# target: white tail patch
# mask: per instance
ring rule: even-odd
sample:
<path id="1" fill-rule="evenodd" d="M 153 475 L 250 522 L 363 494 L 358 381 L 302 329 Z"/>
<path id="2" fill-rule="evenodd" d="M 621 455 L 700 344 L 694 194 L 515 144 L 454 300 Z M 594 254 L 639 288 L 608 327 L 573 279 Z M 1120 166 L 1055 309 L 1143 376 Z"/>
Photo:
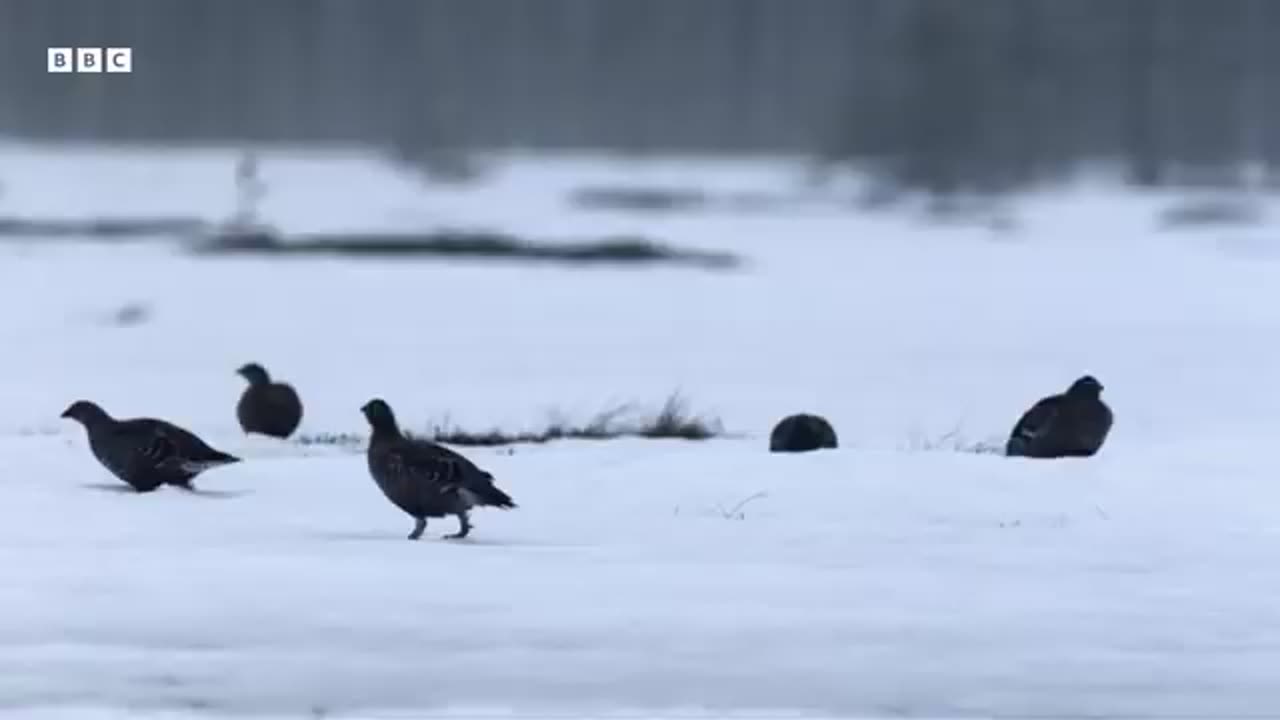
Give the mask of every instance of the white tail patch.
<path id="1" fill-rule="evenodd" d="M 209 469 L 227 464 L 230 461 L 220 460 L 201 461 L 185 460 L 179 465 L 184 471 L 192 473 L 198 473 Z"/>

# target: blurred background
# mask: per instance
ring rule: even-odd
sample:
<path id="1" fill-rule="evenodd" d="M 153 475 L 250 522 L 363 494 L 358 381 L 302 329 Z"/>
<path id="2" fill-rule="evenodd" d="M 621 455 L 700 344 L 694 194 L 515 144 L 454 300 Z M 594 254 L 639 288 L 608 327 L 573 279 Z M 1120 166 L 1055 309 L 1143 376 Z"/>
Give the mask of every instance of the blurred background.
<path id="1" fill-rule="evenodd" d="M 1255 310 L 1223 309 L 1231 285 L 1241 308 L 1270 303 L 1275 237 L 1273 180 L 1280 165 L 1280 85 L 1269 80 L 1280 59 L 1280 2 L 1260 0 L 49 0 L 0 0 L 0 283 L 14 299 L 46 294 L 41 278 L 57 273 L 73 286 L 45 315 L 0 327 L 6 345 L 64 326 L 95 362 L 71 364 L 64 337 L 28 352 L 24 373 L 44 375 L 21 400 L 23 428 L 48 414 L 47 387 L 73 386 L 116 405 L 159 372 L 209 395 L 197 406 L 213 408 L 238 385 L 227 371 L 251 360 L 286 368 L 301 385 L 323 386 L 356 362 L 381 382 L 314 400 L 307 413 L 317 433 L 360 430 L 353 408 L 375 393 L 417 394 L 423 414 L 449 413 L 478 427 L 535 422 L 549 406 L 579 417 L 617 402 L 657 405 L 680 389 L 734 430 L 759 431 L 799 408 L 828 413 L 858 437 L 895 445 L 917 423 L 939 436 L 962 421 L 982 440 L 1009 422 L 1009 406 L 1088 371 L 1135 379 L 1185 352 L 1184 322 L 1198 312 L 1206 328 Z M 48 47 L 131 47 L 132 73 L 47 73 Z M 456 352 L 431 354 L 411 328 L 428 308 Z M 143 403 L 148 412 L 190 412 L 191 398 L 163 393 Z M 1197 406 L 1238 412 L 1239 398 L 1207 384 Z M 165 340 L 195 327 L 205 337 L 198 356 Z M 1107 349 L 1074 340 L 1109 324 L 1117 338 Z M 1130 329 L 1173 312 L 1159 339 Z M 337 348 L 348 342 L 385 351 L 356 361 Z M 822 363 L 782 376 L 776 368 L 819 355 Z M 1008 297 L 1036 298 L 1036 304 L 1010 313 Z M 1240 285 L 1245 258 L 1261 289 Z M 856 397 L 832 396 L 831 387 L 860 387 Z M 1158 290 L 1153 279 L 1157 253 L 1166 267 Z M 1144 278 L 1144 305 L 1135 300 L 1134 277 Z M 1151 404 L 1153 429 L 1170 410 Z M 1223 276 L 1202 276 L 1207 257 Z"/>
<path id="2" fill-rule="evenodd" d="M 1266 180 L 1280 161 L 1280 85 L 1269 81 L 1280 60 L 1280 3 L 1254 0 L 441 0 L 0 0 L 0 134 L 54 140 L 190 143 L 261 141 L 376 144 L 411 158 L 491 148 L 590 149 L 644 153 L 789 153 L 829 163 L 856 162 L 891 184 L 943 193 L 961 190 L 1001 192 L 1105 164 L 1128 183 L 1234 185 Z M 134 49 L 133 74 L 110 77 L 45 73 L 45 48 L 52 46 L 128 46 Z"/>

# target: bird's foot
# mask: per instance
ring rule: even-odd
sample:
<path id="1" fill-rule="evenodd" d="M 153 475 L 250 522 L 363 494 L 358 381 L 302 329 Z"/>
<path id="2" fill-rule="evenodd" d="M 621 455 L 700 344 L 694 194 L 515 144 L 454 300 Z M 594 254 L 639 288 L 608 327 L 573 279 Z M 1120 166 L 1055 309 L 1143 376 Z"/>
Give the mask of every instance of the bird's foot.
<path id="1" fill-rule="evenodd" d="M 410 540 L 419 540 L 426 528 L 426 520 L 420 518 L 415 520 L 415 525 L 411 533 L 406 538 Z"/>
<path id="2" fill-rule="evenodd" d="M 471 523 L 467 514 L 463 513 L 458 515 L 459 523 L 459 530 L 455 533 L 442 536 L 444 540 L 460 540 L 466 538 L 472 528 Z"/>

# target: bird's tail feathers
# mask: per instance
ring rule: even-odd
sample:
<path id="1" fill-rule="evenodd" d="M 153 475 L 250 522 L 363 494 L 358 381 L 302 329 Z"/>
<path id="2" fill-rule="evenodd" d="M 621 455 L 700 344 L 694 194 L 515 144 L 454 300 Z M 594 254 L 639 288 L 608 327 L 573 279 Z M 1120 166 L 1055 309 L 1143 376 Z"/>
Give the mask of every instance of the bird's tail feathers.
<path id="1" fill-rule="evenodd" d="M 241 458 L 220 452 L 215 455 L 197 460 L 191 459 L 184 460 L 181 465 L 182 469 L 188 472 L 195 473 L 202 472 L 209 469 L 225 465 L 242 462 Z"/>
<path id="2" fill-rule="evenodd" d="M 465 492 L 475 505 L 495 507 L 502 509 L 514 509 L 518 507 L 510 496 L 493 484 L 491 475 L 485 473 L 486 478 L 483 482 L 455 483 L 444 484 L 441 488 L 440 493 Z"/>
<path id="3" fill-rule="evenodd" d="M 481 504 L 504 509 L 514 509 L 518 507 L 510 496 L 490 482 L 476 493 L 479 499 Z"/>

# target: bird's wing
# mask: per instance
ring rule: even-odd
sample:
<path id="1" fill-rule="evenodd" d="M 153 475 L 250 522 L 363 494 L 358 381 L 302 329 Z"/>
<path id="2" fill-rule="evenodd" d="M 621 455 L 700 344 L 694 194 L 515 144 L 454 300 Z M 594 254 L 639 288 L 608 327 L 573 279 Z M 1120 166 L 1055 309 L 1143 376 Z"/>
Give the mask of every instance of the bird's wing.
<path id="1" fill-rule="evenodd" d="M 1015 437 L 1020 437 L 1029 439 L 1038 437 L 1044 433 L 1060 412 L 1060 399 L 1057 395 L 1040 400 L 1021 417 L 1011 434 Z"/>
<path id="2" fill-rule="evenodd" d="M 431 452 L 453 465 L 455 471 L 452 482 L 453 486 L 465 488 L 474 492 L 484 494 L 494 488 L 492 475 L 483 470 L 468 458 L 444 446 L 432 443 L 423 443 L 428 446 Z"/>
<path id="3" fill-rule="evenodd" d="M 432 443 L 424 443 L 436 456 L 447 459 L 453 466 L 454 472 L 451 479 L 443 483 L 442 492 L 463 491 L 469 494 L 473 503 L 509 508 L 516 506 L 512 498 L 496 486 L 492 474 L 482 469 L 466 457 L 448 448 Z"/>
<path id="4" fill-rule="evenodd" d="M 235 461 L 235 458 L 211 446 L 193 433 L 166 421 L 154 420 L 153 424 L 157 433 L 173 444 L 181 462 L 186 466 L 203 468 Z"/>
<path id="5" fill-rule="evenodd" d="M 127 454 L 132 463 L 157 468 L 180 464 L 181 458 L 178 446 L 162 425 L 158 423 L 134 420 L 121 422 L 114 430 L 112 441 L 113 445 Z"/>
<path id="6" fill-rule="evenodd" d="M 121 422 L 118 431 L 133 438 L 135 458 L 158 469 L 195 473 L 236 460 L 235 458 L 213 448 L 189 431 L 162 420 L 145 418 Z"/>
<path id="7" fill-rule="evenodd" d="M 386 447 L 385 455 L 389 470 L 393 473 L 414 482 L 438 486 L 442 493 L 456 488 L 465 472 L 465 468 L 458 461 L 461 457 L 444 449 L 429 443 L 405 440 Z"/>
<path id="8" fill-rule="evenodd" d="M 198 437 L 189 431 L 167 422 L 157 420 L 155 423 L 158 434 L 169 439 L 174 442 L 180 452 L 193 457 L 211 452 L 214 450 Z"/>

